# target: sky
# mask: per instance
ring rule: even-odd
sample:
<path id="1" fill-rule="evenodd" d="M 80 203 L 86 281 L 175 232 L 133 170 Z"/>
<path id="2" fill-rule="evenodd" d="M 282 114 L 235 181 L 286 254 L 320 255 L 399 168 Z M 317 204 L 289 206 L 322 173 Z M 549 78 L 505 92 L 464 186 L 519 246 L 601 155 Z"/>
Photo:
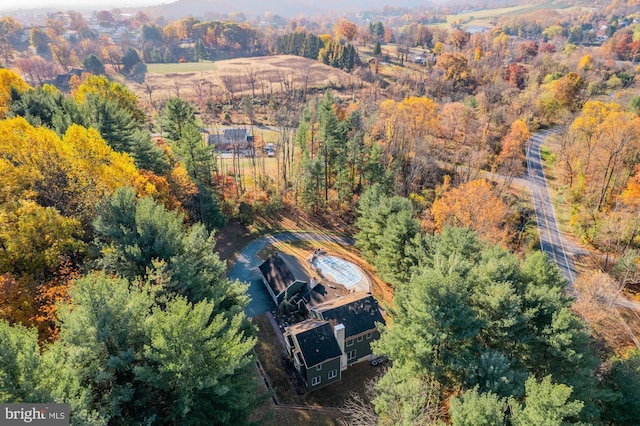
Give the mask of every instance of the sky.
<path id="1" fill-rule="evenodd" d="M 132 7 L 141 6 L 155 5 L 163 3 L 170 3 L 175 0 L 82 0 L 0 0 L 0 10 L 32 9 L 35 8 L 54 8 L 64 10 L 77 10 L 86 9 L 95 10 Z"/>

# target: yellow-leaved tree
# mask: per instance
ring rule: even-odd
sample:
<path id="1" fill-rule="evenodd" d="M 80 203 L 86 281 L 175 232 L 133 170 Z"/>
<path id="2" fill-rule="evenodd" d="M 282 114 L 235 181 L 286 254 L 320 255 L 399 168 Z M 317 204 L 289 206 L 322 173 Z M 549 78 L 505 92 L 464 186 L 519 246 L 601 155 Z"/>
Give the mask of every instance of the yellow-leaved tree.
<path id="1" fill-rule="evenodd" d="M 0 69 L 0 119 L 5 117 L 11 102 L 11 87 L 20 92 L 23 92 L 31 88 L 18 74 L 10 70 L 4 69 Z"/>
<path id="2" fill-rule="evenodd" d="M 131 186 L 141 195 L 155 195 L 157 191 L 152 183 L 136 169 L 132 158 L 125 154 L 115 152 L 104 141 L 96 130 L 72 125 L 61 139 L 53 130 L 42 127 L 34 127 L 21 117 L 0 120 L 0 305 L 0 318 L 38 326 L 44 339 L 54 334 L 55 319 L 51 317 L 52 307 L 59 298 L 64 296 L 66 287 L 84 253 L 88 230 L 98 201 L 119 187 Z"/>
<path id="3" fill-rule="evenodd" d="M 574 194 L 590 211 L 599 211 L 607 207 L 614 197 L 621 193 L 634 167 L 638 162 L 637 153 L 640 148 L 640 117 L 624 110 L 618 103 L 605 103 L 598 101 L 588 101 L 584 106 L 580 114 L 571 125 L 562 153 L 567 169 L 567 175 Z"/>
<path id="4" fill-rule="evenodd" d="M 400 168 L 397 178 L 396 187 L 400 193 L 407 194 L 414 191 L 413 184 L 420 178 L 420 174 L 424 169 L 423 161 L 427 158 L 433 144 L 433 140 L 440 132 L 440 117 L 438 113 L 438 104 L 429 98 L 410 97 L 400 102 L 392 100 L 386 100 L 381 103 L 377 131 L 382 137 L 385 160 L 390 164 L 393 163 Z"/>
<path id="5" fill-rule="evenodd" d="M 85 224 L 94 216 L 96 202 L 120 186 L 133 186 L 140 194 L 154 194 L 154 188 L 137 170 L 131 157 L 126 154 L 117 153 L 107 146 L 96 130 L 74 125 L 70 127 L 61 140 L 54 131 L 44 128 L 35 128 L 23 118 L 19 117 L 0 121 L 0 169 L 4 172 L 0 175 L 1 201 L 9 202 L 24 199 L 34 199 L 44 207 L 54 207 L 65 216 L 75 217 Z"/>
<path id="6" fill-rule="evenodd" d="M 90 75 L 78 88 L 75 97 L 76 101 L 80 104 L 84 104 L 88 96 L 93 95 L 98 96 L 109 101 L 115 102 L 119 107 L 124 109 L 132 115 L 134 119 L 141 124 L 145 121 L 146 117 L 144 111 L 138 106 L 138 98 L 125 86 L 116 82 L 110 82 L 106 76 L 100 76 Z"/>

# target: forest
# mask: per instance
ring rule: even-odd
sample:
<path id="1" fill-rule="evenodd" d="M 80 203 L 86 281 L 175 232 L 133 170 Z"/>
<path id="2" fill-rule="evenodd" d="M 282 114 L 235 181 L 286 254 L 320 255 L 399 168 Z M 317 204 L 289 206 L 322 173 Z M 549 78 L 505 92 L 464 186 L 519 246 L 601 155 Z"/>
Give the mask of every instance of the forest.
<path id="1" fill-rule="evenodd" d="M 255 369 L 257 330 L 246 315 L 248 284 L 227 279 L 227 262 L 216 243 L 241 227 L 252 239 L 262 236 L 258 223 L 283 217 L 304 219 L 326 233 L 340 229 L 354 239 L 358 252 L 393 295 L 383 302 L 389 319 L 373 349 L 391 360 L 383 373 L 342 405 L 341 424 L 378 425 L 636 425 L 640 416 L 640 326 L 635 306 L 640 290 L 640 101 L 639 88 L 640 12 L 635 2 L 546 4 L 483 20 L 484 32 L 466 28 L 477 19 L 445 6 L 414 10 L 393 7 L 352 16 L 289 18 L 273 15 L 252 19 L 241 14 L 172 18 L 117 11 L 50 13 L 36 23 L 0 17 L 0 342 L 0 402 L 69 402 L 73 424 L 269 424 L 274 413 L 260 409 L 269 398 Z M 228 59 L 252 60 L 288 54 L 338 70 L 349 78 L 315 87 L 306 83 L 303 70 L 292 69 L 266 91 L 260 69 L 248 67 L 234 80 L 214 82 L 225 90 L 190 96 L 136 96 L 134 88 L 144 87 L 150 64 L 214 63 Z M 543 161 L 562 232 L 581 248 L 573 291 L 540 246 L 534 209 L 525 183 L 529 138 L 542 129 L 555 129 L 557 135 L 543 147 Z M 208 142 L 208 129 L 221 125 L 247 129 L 256 141 L 250 153 L 235 152 L 226 167 Z"/>

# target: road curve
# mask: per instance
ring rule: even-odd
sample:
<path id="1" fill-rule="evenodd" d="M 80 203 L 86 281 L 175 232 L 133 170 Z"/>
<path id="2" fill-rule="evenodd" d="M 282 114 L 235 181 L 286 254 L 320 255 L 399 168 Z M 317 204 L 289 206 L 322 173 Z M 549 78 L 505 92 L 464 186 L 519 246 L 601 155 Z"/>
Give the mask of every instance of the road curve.
<path id="1" fill-rule="evenodd" d="M 573 295 L 573 284 L 577 275 L 572 256 L 578 250 L 573 245 L 565 241 L 560 233 L 553 206 L 549 192 L 540 152 L 540 146 L 547 138 L 559 132 L 559 129 L 555 128 L 534 134 L 527 143 L 527 173 L 529 188 L 532 196 L 537 222 L 541 249 L 558 267 L 568 282 L 568 294 Z"/>
<path id="2" fill-rule="evenodd" d="M 248 294 L 250 295 L 251 300 L 248 306 L 245 310 L 246 315 L 250 317 L 258 315 L 276 308 L 270 296 L 264 287 L 259 274 L 258 267 L 262 262 L 257 256 L 258 252 L 269 246 L 279 242 L 306 241 L 312 241 L 328 243 L 334 243 L 342 245 L 353 245 L 355 241 L 353 238 L 336 236 L 319 233 L 309 232 L 282 232 L 284 233 L 273 234 L 253 241 L 244 247 L 240 252 L 233 266 L 228 274 L 228 278 L 233 280 L 237 279 L 249 284 Z"/>

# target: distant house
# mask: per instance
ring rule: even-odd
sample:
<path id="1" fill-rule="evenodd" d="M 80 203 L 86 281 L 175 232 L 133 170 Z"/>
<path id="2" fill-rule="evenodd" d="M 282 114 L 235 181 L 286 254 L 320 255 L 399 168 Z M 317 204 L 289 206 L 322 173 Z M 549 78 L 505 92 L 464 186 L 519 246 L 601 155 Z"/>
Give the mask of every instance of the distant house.
<path id="1" fill-rule="evenodd" d="M 250 135 L 247 129 L 232 128 L 234 129 L 225 129 L 222 134 L 213 134 L 209 135 L 208 142 L 209 146 L 212 146 L 216 152 L 235 152 L 245 154 L 250 154 L 253 150 L 254 137 Z"/>
<path id="2" fill-rule="evenodd" d="M 71 78 L 74 76 L 81 77 L 84 70 L 76 68 L 72 68 L 69 72 L 62 74 L 58 74 L 52 82 L 54 86 L 62 90 L 66 90 L 69 89 L 70 85 Z"/>
<path id="3" fill-rule="evenodd" d="M 309 391 L 341 379 L 342 361 L 343 352 L 334 333 L 335 331 L 327 321 L 306 320 L 288 327 L 285 337 L 286 346 L 296 368 L 305 382 Z M 340 332 L 340 327 L 336 332 Z"/>
<path id="4" fill-rule="evenodd" d="M 259 266 L 262 280 L 277 307 L 286 298 L 290 299 L 302 290 L 306 286 L 309 281 L 309 277 L 302 266 L 295 257 L 286 254 L 276 253 Z"/>

